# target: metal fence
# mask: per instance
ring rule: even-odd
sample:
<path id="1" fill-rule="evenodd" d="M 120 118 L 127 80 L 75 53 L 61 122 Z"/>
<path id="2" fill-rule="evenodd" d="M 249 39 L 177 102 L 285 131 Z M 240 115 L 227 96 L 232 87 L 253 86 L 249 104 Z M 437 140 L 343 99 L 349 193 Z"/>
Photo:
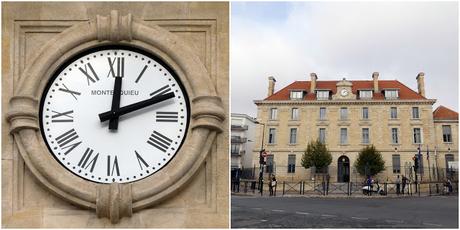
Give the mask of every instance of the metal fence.
<path id="1" fill-rule="evenodd" d="M 275 165 L 264 166 L 263 175 L 265 179 L 273 175 L 278 179 L 285 181 L 305 181 L 322 180 L 321 176 L 325 173 L 318 173 L 318 169 L 312 168 L 306 169 L 300 166 L 292 167 Z M 458 181 L 458 171 L 451 169 L 441 168 L 425 167 L 418 170 L 417 177 L 417 181 L 426 182 L 440 182 L 449 179 L 452 181 Z M 337 166 L 329 166 L 327 169 L 325 174 L 329 175 L 330 181 L 337 182 L 362 182 L 367 178 L 363 175 L 360 175 L 356 169 L 352 166 L 346 169 L 335 167 Z M 392 168 L 394 167 L 387 167 L 380 173 L 373 177 L 373 179 L 383 182 L 395 182 L 398 175 L 402 178 L 403 175 L 411 181 L 415 181 L 415 174 L 412 166 L 401 166 L 398 170 Z M 258 180 L 260 169 L 258 165 L 253 167 L 240 170 L 239 178 L 234 178 L 232 175 L 232 181 L 239 179 Z"/>
<path id="2" fill-rule="evenodd" d="M 280 195 L 296 194 L 303 195 L 307 194 L 316 195 L 327 195 L 331 194 L 351 196 L 364 193 L 363 188 L 368 185 L 365 184 L 366 177 L 360 174 L 353 168 L 344 171 L 330 166 L 325 173 L 318 173 L 314 168 L 308 169 L 301 167 L 290 168 L 273 165 L 267 169 L 264 166 L 263 175 L 263 192 L 268 192 L 269 188 L 268 183 L 270 177 L 275 176 L 278 182 L 276 187 L 272 189 Z M 373 177 L 374 183 L 372 187 L 379 190 L 384 195 L 411 195 L 424 194 L 435 195 L 458 194 L 458 172 L 450 169 L 440 168 L 435 169 L 426 167 L 415 173 L 412 167 L 401 167 L 399 171 L 393 171 L 393 167 L 386 167 L 383 172 Z M 259 166 L 247 169 L 240 170 L 239 177 L 232 177 L 232 192 L 239 193 L 260 193 L 259 172 Z M 408 179 L 405 185 L 402 184 L 402 175 Z M 398 186 L 396 177 L 400 175 L 400 182 Z M 345 177 L 341 177 L 340 172 L 347 174 Z M 348 179 L 348 181 L 343 181 L 343 178 Z"/>

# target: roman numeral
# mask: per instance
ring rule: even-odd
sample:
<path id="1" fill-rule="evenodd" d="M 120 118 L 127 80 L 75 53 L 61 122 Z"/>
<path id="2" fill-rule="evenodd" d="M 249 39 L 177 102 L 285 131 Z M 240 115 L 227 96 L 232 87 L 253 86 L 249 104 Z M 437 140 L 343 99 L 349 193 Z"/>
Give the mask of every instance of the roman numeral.
<path id="1" fill-rule="evenodd" d="M 108 60 L 110 68 L 107 78 L 110 74 L 115 78 L 116 77 L 124 77 L 124 57 L 118 57 L 114 59 L 113 58 L 113 62 L 109 56 L 108 59 Z"/>
<path id="2" fill-rule="evenodd" d="M 59 88 L 58 90 L 68 93 L 70 93 L 75 99 L 76 101 L 77 99 L 76 95 L 81 95 L 81 93 L 79 92 L 68 89 L 68 87 L 67 87 L 63 84 L 62 84 L 64 88 Z"/>
<path id="3" fill-rule="evenodd" d="M 159 122 L 177 122 L 178 120 L 178 112 L 162 112 L 158 111 L 160 112 L 156 112 L 156 121 Z"/>
<path id="4" fill-rule="evenodd" d="M 67 149 L 67 151 L 63 154 L 66 155 L 75 148 L 83 142 L 79 141 L 81 142 L 69 143 L 75 140 L 79 137 L 74 129 L 72 129 L 68 131 L 61 135 L 56 138 L 55 139 L 57 143 L 61 149 Z"/>
<path id="5" fill-rule="evenodd" d="M 90 81 L 92 83 L 96 83 L 94 82 L 99 81 L 99 78 L 90 63 L 88 63 L 84 65 L 84 69 L 80 67 L 79 68 L 80 71 L 86 76 L 88 85 L 90 85 Z M 90 71 L 90 73 L 88 73 L 88 68 Z M 91 76 L 90 74 L 91 72 Z"/>
<path id="6" fill-rule="evenodd" d="M 171 91 L 171 87 L 170 89 L 169 85 L 167 85 L 151 93 L 150 96 L 157 96 L 165 94 Z"/>
<path id="7" fill-rule="evenodd" d="M 73 122 L 73 116 L 69 115 L 73 113 L 73 110 L 72 110 L 61 113 L 56 111 L 51 111 L 56 114 L 54 115 L 52 115 L 51 120 L 52 123 L 59 122 Z"/>
<path id="8" fill-rule="evenodd" d="M 143 165 L 148 168 L 149 166 L 145 161 L 139 154 L 136 150 L 135 152 L 136 156 L 138 162 L 141 169 L 142 170 L 143 170 L 143 166 L 141 165 Z"/>
<path id="9" fill-rule="evenodd" d="M 168 149 L 172 142 L 172 140 L 154 130 L 147 142 L 149 144 L 164 152 Z"/>
<path id="10" fill-rule="evenodd" d="M 116 171 L 117 176 L 120 176 L 120 173 L 118 163 L 117 156 L 115 156 L 113 163 L 111 161 L 111 157 L 109 154 L 107 157 L 107 176 L 113 176 L 114 171 Z M 111 166 L 112 165 L 112 168 Z"/>
<path id="11" fill-rule="evenodd" d="M 139 83 L 138 82 L 143 75 L 148 66 L 146 65 L 145 65 L 139 75 L 135 81 L 135 83 Z"/>
<path id="12" fill-rule="evenodd" d="M 79 167 L 86 169 L 91 165 L 90 172 L 94 172 L 93 171 L 99 155 L 99 153 L 97 153 L 92 159 L 91 157 L 93 153 L 93 150 L 89 148 L 87 148 L 84 153 L 78 164 Z"/>

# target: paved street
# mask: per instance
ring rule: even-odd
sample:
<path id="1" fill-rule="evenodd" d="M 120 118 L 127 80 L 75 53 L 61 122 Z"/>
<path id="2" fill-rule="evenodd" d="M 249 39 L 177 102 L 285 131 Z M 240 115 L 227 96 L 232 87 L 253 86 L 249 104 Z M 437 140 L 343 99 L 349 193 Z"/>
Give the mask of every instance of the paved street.
<path id="1" fill-rule="evenodd" d="M 376 198 L 317 198 L 295 197 L 276 197 L 272 198 L 264 197 L 248 197 L 232 196 L 232 211 L 231 215 L 233 228 L 354 228 L 358 227 L 389 228 L 458 228 L 458 197 L 454 196 L 444 197 Z"/>

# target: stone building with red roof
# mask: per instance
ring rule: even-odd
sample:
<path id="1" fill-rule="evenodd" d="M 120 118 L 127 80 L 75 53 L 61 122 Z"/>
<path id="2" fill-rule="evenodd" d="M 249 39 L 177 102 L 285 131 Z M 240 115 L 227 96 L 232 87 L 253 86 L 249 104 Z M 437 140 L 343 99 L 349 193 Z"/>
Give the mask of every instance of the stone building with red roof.
<path id="1" fill-rule="evenodd" d="M 312 169 L 306 169 L 301 166 L 301 158 L 309 142 L 319 140 L 325 143 L 334 158 L 328 170 L 332 182 L 360 181 L 364 178 L 359 176 L 353 165 L 361 149 L 372 144 L 383 154 L 386 170 L 376 176 L 381 180 L 394 181 L 398 175 L 413 176 L 410 168 L 413 164 L 413 158 L 420 147 L 422 155 L 420 165 L 424 168 L 419 172 L 423 180 L 434 180 L 443 178 L 454 170 L 458 161 L 458 113 L 441 106 L 433 112 L 434 99 L 427 98 L 425 94 L 424 73 L 419 73 L 416 78 L 418 89 L 414 91 L 397 80 L 379 80 L 379 73 L 375 72 L 370 80 L 354 80 L 320 81 L 315 73 L 310 73 L 310 81 L 296 81 L 275 92 L 276 78 L 269 77 L 268 95 L 265 99 L 254 101 L 258 108 L 257 119 L 260 125 L 256 134 L 256 138 L 268 152 L 267 166 L 264 170 L 266 174 L 274 173 L 279 180 L 310 180 L 313 176 Z M 259 153 L 254 149 L 254 162 L 258 162 Z"/>

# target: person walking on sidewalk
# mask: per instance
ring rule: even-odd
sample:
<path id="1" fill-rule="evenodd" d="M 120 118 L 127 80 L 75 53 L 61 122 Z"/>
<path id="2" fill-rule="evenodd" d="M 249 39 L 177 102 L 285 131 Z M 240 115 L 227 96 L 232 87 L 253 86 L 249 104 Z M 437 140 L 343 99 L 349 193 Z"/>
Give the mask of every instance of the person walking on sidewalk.
<path id="1" fill-rule="evenodd" d="M 401 181 L 400 179 L 400 175 L 397 175 L 396 182 L 395 180 L 396 186 L 396 193 L 399 197 L 400 191 L 400 185 Z"/>
<path id="2" fill-rule="evenodd" d="M 272 178 L 272 176 L 269 176 L 268 184 L 269 188 L 269 196 L 272 196 L 273 194 Z"/>
<path id="3" fill-rule="evenodd" d="M 404 193 L 407 181 L 407 179 L 403 174 L 402 179 L 402 193 L 404 196 Z"/>
<path id="4" fill-rule="evenodd" d="M 276 196 L 276 188 L 277 182 L 275 177 L 274 174 L 271 181 L 272 191 L 273 196 Z"/>

